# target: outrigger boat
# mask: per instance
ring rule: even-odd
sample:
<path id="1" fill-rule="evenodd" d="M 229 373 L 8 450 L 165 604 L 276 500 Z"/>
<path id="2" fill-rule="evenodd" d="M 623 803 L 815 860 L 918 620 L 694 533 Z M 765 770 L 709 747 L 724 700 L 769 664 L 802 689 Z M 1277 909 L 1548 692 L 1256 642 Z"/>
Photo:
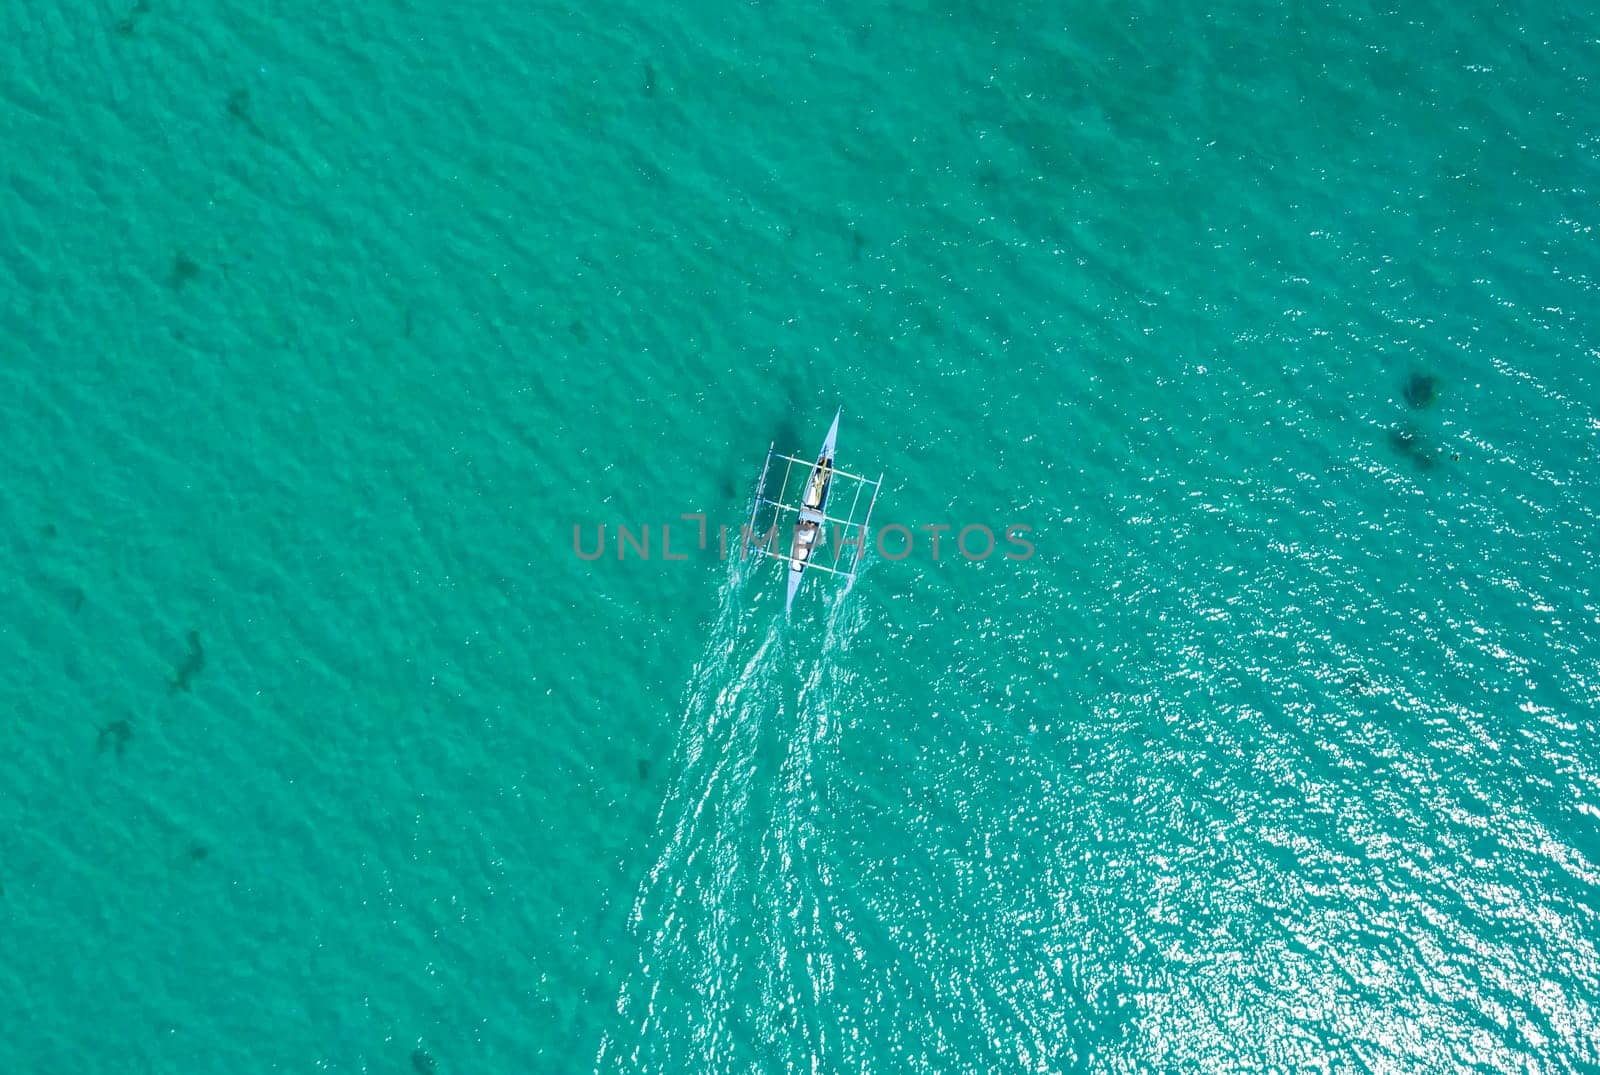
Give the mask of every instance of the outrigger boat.
<path id="1" fill-rule="evenodd" d="M 866 544 L 870 517 L 883 477 L 876 481 L 838 470 L 833 463 L 842 407 L 836 415 L 814 463 L 775 451 L 775 442 L 769 446 L 744 540 L 746 548 L 786 563 L 787 589 L 786 612 L 791 608 L 805 571 L 814 569 L 846 577 L 852 585 Z M 855 485 L 849 512 L 842 517 L 827 514 L 830 498 L 838 485 Z M 824 526 L 829 524 L 844 529 L 843 538 L 837 542 L 832 565 L 820 563 L 819 551 L 825 540 Z M 795 514 L 793 534 L 787 553 L 778 550 L 778 523 L 789 511 Z M 783 479 L 774 496 L 768 496 L 767 479 L 774 459 L 786 463 Z M 794 503 L 786 502 L 790 478 L 797 464 L 808 474 Z M 758 541 L 755 522 L 765 508 L 777 509 L 770 527 Z M 854 516 L 863 490 L 872 489 L 865 514 L 857 524 Z M 837 563 L 845 544 L 854 544 L 855 552 L 847 571 Z"/>

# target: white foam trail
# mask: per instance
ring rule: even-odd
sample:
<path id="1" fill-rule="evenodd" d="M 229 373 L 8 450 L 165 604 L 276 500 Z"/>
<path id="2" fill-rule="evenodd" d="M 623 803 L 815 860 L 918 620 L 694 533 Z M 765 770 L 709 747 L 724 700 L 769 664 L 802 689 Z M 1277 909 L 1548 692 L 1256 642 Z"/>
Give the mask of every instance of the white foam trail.
<path id="1" fill-rule="evenodd" d="M 751 1069 L 753 1041 L 811 1067 L 826 1052 L 823 1028 L 805 1019 L 833 987 L 827 948 L 829 922 L 820 849 L 817 750 L 834 732 L 842 682 L 837 664 L 862 616 L 856 603 L 835 595 L 817 634 L 799 642 L 774 601 L 747 601 L 742 572 L 735 562 L 721 588 L 718 615 L 686 692 L 672 783 L 657 822 L 661 851 L 643 879 L 628 922 L 639 943 L 639 962 L 618 990 L 618 1028 L 601 1040 L 595 1072 Z"/>
<path id="2" fill-rule="evenodd" d="M 685 950 L 704 957 L 688 982 L 697 1008 L 713 1029 L 728 1001 L 716 980 L 715 954 L 727 947 L 729 918 L 724 912 L 740 879 L 737 843 L 726 822 L 737 817 L 748 799 L 759 722 L 773 700 L 770 657 L 782 644 L 779 623 L 755 631 L 742 597 L 743 572 L 734 560 L 721 587 L 718 614 L 685 696 L 672 782 L 658 817 L 659 854 L 640 885 L 630 917 L 630 927 L 640 942 L 639 964 L 619 989 L 618 1011 L 624 1020 L 637 1020 L 635 1039 L 626 1057 L 609 1034 L 601 1043 L 595 1070 L 642 1070 L 648 1059 L 640 1053 L 663 1028 L 658 1003 L 665 969 L 683 970 Z M 664 1062 L 674 1049 L 651 1049 L 655 1059 Z"/>

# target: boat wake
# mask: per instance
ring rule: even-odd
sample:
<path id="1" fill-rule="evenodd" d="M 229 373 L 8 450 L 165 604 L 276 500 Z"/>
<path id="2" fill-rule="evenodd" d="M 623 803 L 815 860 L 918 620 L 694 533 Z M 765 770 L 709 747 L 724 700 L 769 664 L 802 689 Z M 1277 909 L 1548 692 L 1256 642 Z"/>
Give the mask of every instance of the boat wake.
<path id="1" fill-rule="evenodd" d="M 599 1045 L 595 1072 L 804 1070 L 828 1051 L 824 1035 L 836 1032 L 804 1014 L 822 1011 L 832 983 L 824 858 L 820 854 L 818 753 L 835 733 L 841 656 L 858 613 L 842 598 L 831 603 L 821 634 L 798 646 L 779 609 L 743 585 L 744 566 L 735 564 L 723 584 L 718 617 L 686 691 L 673 781 L 657 822 L 658 856 L 642 881 L 628 924 L 638 943 L 638 961 L 619 988 L 616 1023 Z"/>

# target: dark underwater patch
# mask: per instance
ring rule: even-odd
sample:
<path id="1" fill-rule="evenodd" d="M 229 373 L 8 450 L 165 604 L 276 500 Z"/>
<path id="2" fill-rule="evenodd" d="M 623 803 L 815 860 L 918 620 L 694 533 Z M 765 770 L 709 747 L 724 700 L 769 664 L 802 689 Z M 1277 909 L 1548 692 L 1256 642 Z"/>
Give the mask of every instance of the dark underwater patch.
<path id="1" fill-rule="evenodd" d="M 167 281 L 169 288 L 175 291 L 179 291 L 200 275 L 201 269 L 200 265 L 184 253 L 180 252 L 175 255 Z"/>
<path id="2" fill-rule="evenodd" d="M 139 22 L 143 16 L 149 12 L 149 6 L 146 0 L 136 0 L 128 15 L 120 19 L 114 24 L 113 29 L 118 36 L 129 37 L 137 30 Z"/>
<path id="3" fill-rule="evenodd" d="M 175 667 L 173 676 L 169 681 L 169 694 L 179 691 L 190 692 L 193 677 L 203 670 L 205 665 L 205 655 L 198 632 L 191 629 L 187 634 L 189 650 L 183 661 Z"/>
<path id="4" fill-rule="evenodd" d="M 1389 430 L 1388 440 L 1392 449 L 1418 469 L 1424 471 L 1430 471 L 1437 466 L 1437 454 L 1426 445 L 1417 430 L 1409 426 L 1401 426 Z"/>
<path id="5" fill-rule="evenodd" d="M 1403 387 L 1403 394 L 1406 404 L 1413 410 L 1427 410 L 1437 402 L 1440 384 L 1436 376 L 1413 369 L 1408 374 Z"/>
<path id="6" fill-rule="evenodd" d="M 131 723 L 125 719 L 118 719 L 105 725 L 98 730 L 96 741 L 96 753 L 103 753 L 108 749 L 113 749 L 118 758 L 122 756 L 133 733 Z"/>
<path id="7" fill-rule="evenodd" d="M 241 124 L 252 134 L 265 141 L 265 134 L 256 122 L 253 114 L 249 92 L 241 88 L 230 93 L 226 106 L 228 114 Z"/>

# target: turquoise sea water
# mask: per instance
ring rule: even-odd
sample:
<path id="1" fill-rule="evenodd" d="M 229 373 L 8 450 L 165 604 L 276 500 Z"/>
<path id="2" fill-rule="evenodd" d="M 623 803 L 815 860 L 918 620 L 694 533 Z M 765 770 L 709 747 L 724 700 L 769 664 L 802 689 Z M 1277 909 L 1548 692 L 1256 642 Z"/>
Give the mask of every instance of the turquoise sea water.
<path id="1" fill-rule="evenodd" d="M 1578 6 L 1064 7 L 1033 4 L 585 6 L 104 3 L 76 10 L 8 2 L 0 42 L 0 914 L 0 1071 L 15 1072 L 537 1072 L 1578 1071 L 1600 1067 L 1600 601 L 1596 595 L 1600 16 Z M 767 444 L 809 453 L 842 402 L 841 467 L 887 475 L 878 523 L 1031 526 L 1033 558 L 983 560 L 871 557 L 851 593 L 812 579 L 785 625 L 777 567 L 573 555 L 573 528 L 710 525 L 741 522 Z"/>

